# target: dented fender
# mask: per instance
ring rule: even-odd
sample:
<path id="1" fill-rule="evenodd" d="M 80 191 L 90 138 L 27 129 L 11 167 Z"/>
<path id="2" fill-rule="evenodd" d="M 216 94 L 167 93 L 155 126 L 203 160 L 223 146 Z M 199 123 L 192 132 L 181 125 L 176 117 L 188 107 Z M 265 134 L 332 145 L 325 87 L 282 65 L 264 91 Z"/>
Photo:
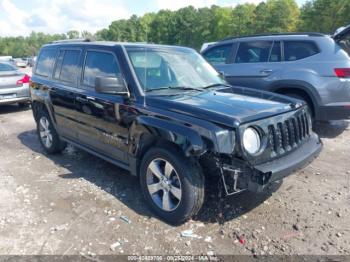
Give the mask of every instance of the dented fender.
<path id="1" fill-rule="evenodd" d="M 139 116 L 132 126 L 130 131 L 130 135 L 133 145 L 130 153 L 133 155 L 137 155 L 139 148 L 140 141 L 144 135 L 154 137 L 160 138 L 173 143 L 177 144 L 184 152 L 186 156 L 195 155 L 200 155 L 205 151 L 206 147 L 199 133 L 194 130 L 179 123 L 169 121 L 152 116 Z"/>

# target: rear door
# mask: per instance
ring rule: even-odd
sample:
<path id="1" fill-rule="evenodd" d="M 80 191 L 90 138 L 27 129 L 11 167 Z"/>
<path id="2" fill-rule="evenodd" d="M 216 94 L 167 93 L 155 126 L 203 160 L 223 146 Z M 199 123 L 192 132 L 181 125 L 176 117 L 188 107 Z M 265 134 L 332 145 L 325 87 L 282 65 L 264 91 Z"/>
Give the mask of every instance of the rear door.
<path id="1" fill-rule="evenodd" d="M 57 58 L 53 75 L 52 87 L 50 85 L 50 96 L 52 103 L 55 117 L 60 134 L 68 138 L 76 138 L 77 136 L 76 130 L 77 126 L 76 121 L 75 100 L 75 96 L 77 92 L 78 77 L 80 74 L 80 67 L 82 50 L 78 48 L 74 48 L 70 49 L 60 49 Z"/>
<path id="2" fill-rule="evenodd" d="M 269 84 L 272 77 L 276 76 L 279 72 L 282 52 L 281 51 L 281 41 L 242 41 L 240 43 L 232 63 L 225 72 L 226 80 L 233 85 L 262 89 L 266 88 Z"/>
<path id="3" fill-rule="evenodd" d="M 97 76 L 102 77 L 122 77 L 121 67 L 119 65 L 116 51 L 112 48 L 103 47 L 103 49 L 87 49 L 84 56 L 84 60 L 83 71 L 80 86 L 80 90 L 76 97 L 76 107 L 77 113 L 76 117 L 78 125 L 78 139 L 83 144 L 105 156 L 118 160 L 124 163 L 127 163 L 127 153 L 128 127 L 123 118 L 123 113 L 128 107 L 125 103 L 124 95 L 102 94 L 95 92 L 95 80 Z"/>

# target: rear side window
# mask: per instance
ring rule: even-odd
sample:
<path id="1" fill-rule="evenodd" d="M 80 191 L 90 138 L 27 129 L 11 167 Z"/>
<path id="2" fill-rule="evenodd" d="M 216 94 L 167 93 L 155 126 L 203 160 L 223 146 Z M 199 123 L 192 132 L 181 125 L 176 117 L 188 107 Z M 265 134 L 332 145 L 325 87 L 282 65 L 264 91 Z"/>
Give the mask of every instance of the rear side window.
<path id="1" fill-rule="evenodd" d="M 113 54 L 104 52 L 92 51 L 88 51 L 86 57 L 85 65 L 84 70 L 83 84 L 87 86 L 91 86 L 91 87 L 95 86 L 95 79 L 98 75 L 98 77 L 116 77 L 120 74 L 120 70 L 116 60 Z"/>
<path id="2" fill-rule="evenodd" d="M 285 41 L 284 44 L 284 53 L 285 61 L 294 61 L 306 58 L 314 55 L 320 52 L 319 51 L 319 50 L 315 43 L 310 41 Z"/>
<path id="3" fill-rule="evenodd" d="M 79 69 L 78 68 L 80 54 L 80 50 L 68 50 L 64 51 L 60 51 L 54 76 L 57 79 L 70 83 L 75 83 L 77 82 L 78 74 Z"/>
<path id="4" fill-rule="evenodd" d="M 208 62 L 214 65 L 225 64 L 226 64 L 229 58 L 232 48 L 232 44 L 227 44 L 229 45 L 224 45 L 211 48 L 211 49 L 204 53 L 204 55 L 203 55 Z"/>
<path id="5" fill-rule="evenodd" d="M 269 57 L 271 48 L 272 46 L 272 42 L 270 41 L 255 41 L 253 42 L 244 42 L 240 43 L 238 51 L 236 56 L 235 63 L 253 63 L 268 62 Z"/>
<path id="6" fill-rule="evenodd" d="M 46 49 L 42 50 L 38 59 L 36 69 L 36 74 L 42 76 L 47 77 L 51 76 L 53 69 L 55 59 L 56 55 L 56 49 Z"/>

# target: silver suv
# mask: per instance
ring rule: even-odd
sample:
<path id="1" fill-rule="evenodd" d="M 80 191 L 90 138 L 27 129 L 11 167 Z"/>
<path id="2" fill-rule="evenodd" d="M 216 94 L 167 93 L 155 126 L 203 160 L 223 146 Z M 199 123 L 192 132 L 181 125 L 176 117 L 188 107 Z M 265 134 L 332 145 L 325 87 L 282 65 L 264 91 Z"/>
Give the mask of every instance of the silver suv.
<path id="1" fill-rule="evenodd" d="M 315 120 L 330 120 L 350 118 L 350 26 L 338 30 L 332 37 L 317 33 L 304 33 L 261 35 L 226 39 L 212 44 L 203 50 L 202 54 L 218 71 L 222 73 L 231 85 L 242 86 L 265 90 L 287 95 L 306 101 L 312 113 Z"/>

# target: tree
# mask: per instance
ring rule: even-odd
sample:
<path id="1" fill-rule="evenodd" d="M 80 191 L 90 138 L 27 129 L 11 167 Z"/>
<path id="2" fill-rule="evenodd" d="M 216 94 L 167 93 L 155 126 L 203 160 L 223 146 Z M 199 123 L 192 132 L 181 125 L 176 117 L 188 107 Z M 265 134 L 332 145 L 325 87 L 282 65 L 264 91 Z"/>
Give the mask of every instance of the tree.
<path id="1" fill-rule="evenodd" d="M 72 31 L 68 31 L 67 34 L 68 38 L 71 39 L 75 39 L 80 37 L 80 36 L 79 32 L 75 30 L 70 30 Z"/>
<path id="2" fill-rule="evenodd" d="M 350 0 L 316 0 L 314 1 L 308 1 L 301 9 L 301 13 L 299 25 L 299 30 L 304 31 L 313 31 L 327 33 L 332 33 L 338 28 L 345 25 L 349 24 L 350 18 Z"/>

